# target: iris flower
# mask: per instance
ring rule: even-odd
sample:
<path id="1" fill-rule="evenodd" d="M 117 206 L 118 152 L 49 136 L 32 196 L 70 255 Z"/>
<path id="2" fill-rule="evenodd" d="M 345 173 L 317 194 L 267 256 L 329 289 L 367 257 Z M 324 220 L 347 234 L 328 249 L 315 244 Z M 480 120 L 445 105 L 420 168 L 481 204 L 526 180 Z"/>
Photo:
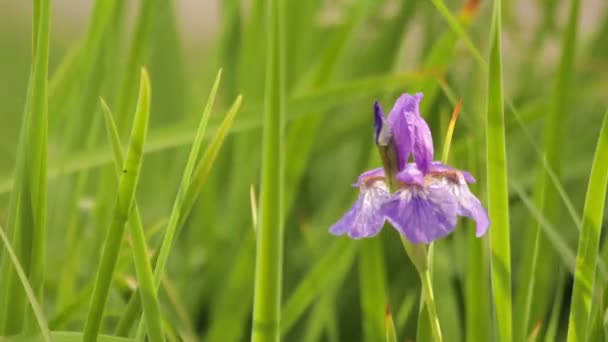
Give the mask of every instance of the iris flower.
<path id="1" fill-rule="evenodd" d="M 476 220 L 476 236 L 480 237 L 487 231 L 490 222 L 486 211 L 477 197 L 470 192 L 467 184 L 476 182 L 471 174 L 433 160 L 434 151 L 432 137 L 429 127 L 420 114 L 419 107 L 423 94 L 419 93 L 414 95 L 406 94 L 401 95 L 386 118 L 378 101 L 374 105 L 375 139 L 383 160 L 384 167 L 370 170 L 361 174 L 353 186 L 358 187 L 360 192 L 358 198 L 350 210 L 335 224 L 329 229 L 331 233 L 337 235 L 345 234 L 354 239 L 370 237 L 379 233 L 386 220 L 412 243 L 429 243 L 450 234 L 456 228 L 458 215 Z M 413 162 L 409 161 L 411 155 Z"/>

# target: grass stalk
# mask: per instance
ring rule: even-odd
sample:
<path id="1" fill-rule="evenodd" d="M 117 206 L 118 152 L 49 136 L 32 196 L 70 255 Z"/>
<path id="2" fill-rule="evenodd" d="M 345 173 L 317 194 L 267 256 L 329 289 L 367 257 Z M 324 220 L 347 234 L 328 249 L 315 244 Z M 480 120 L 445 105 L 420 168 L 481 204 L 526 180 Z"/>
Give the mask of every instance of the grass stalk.
<path id="1" fill-rule="evenodd" d="M 130 216 L 129 223 L 132 250 L 135 267 L 137 273 L 139 292 L 143 306 L 144 316 L 150 341 L 155 342 L 160 342 L 164 341 L 164 336 L 162 326 L 162 321 L 158 299 L 157 291 L 155 286 L 152 269 L 148 256 L 148 250 L 143 225 L 137 203 L 134 203 L 133 211 Z M 120 177 L 121 168 L 124 163 L 124 158 L 119 135 L 116 125 L 110 110 L 106 103 L 102 99 L 101 103 L 105 118 L 108 137 L 113 147 L 115 158 L 115 166 L 117 177 Z"/>
<path id="2" fill-rule="evenodd" d="M 259 227 L 257 231 L 256 258 L 254 289 L 253 322 L 251 338 L 252 342 L 280 341 L 280 329 L 282 281 L 283 243 L 282 214 L 283 170 L 282 160 L 283 146 L 282 142 L 283 120 L 283 114 L 285 109 L 282 25 L 283 11 L 283 0 L 272 0 L 267 3 L 267 14 L 269 19 L 267 25 L 266 81 L 264 118 L 261 193 L 260 206 Z"/>
<path id="3" fill-rule="evenodd" d="M 489 63 L 486 133 L 487 137 L 487 159 L 489 215 L 492 223 L 490 231 L 491 263 L 492 289 L 495 309 L 498 338 L 501 342 L 512 342 L 512 304 L 511 281 L 511 253 L 510 249 L 509 200 L 507 177 L 507 167 L 502 76 L 501 37 L 501 0 L 495 0 L 494 3 Z"/>
<path id="4" fill-rule="evenodd" d="M 589 324 L 589 319 L 596 275 L 597 260 L 608 181 L 608 110 L 605 115 L 597 145 L 588 186 L 583 213 L 583 223 L 579 238 L 575 272 L 568 328 L 568 342 L 586 341 Z"/>
<path id="5" fill-rule="evenodd" d="M 105 307 L 124 234 L 124 229 L 132 210 L 143 157 L 143 149 L 148 128 L 150 97 L 150 87 L 148 73 L 143 68 L 141 72 L 140 90 L 126 160 L 124 164 L 119 182 L 119 187 L 113 217 L 105 239 L 90 306 L 85 325 L 83 338 L 84 342 L 96 341 L 101 327 Z"/>
<path id="6" fill-rule="evenodd" d="M 26 293 L 29 302 L 31 306 L 42 335 L 44 341 L 48 342 L 52 341 L 46 318 L 40 305 L 36 299 L 36 295 L 27 278 L 27 276 L 20 264 L 18 258 L 10 244 L 9 240 L 5 233 L 3 228 L 0 225 L 0 237 L 9 257 Z"/>

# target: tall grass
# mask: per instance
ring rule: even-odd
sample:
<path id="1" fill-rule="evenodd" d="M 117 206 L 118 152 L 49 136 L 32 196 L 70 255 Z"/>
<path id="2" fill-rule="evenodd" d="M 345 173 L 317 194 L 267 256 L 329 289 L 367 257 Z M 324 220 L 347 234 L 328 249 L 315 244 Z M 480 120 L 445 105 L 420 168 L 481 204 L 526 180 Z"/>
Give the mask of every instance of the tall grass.
<path id="1" fill-rule="evenodd" d="M 43 0 L 34 0 L 29 7 L 18 2 L 0 2 L 0 47 L 0 341 L 244 341 L 435 341 L 442 336 L 445 341 L 600 341 L 608 338 L 607 310 L 608 250 L 602 228 L 606 227 L 606 122 L 608 63 L 608 6 L 602 1 L 479 1 L 475 0 L 381 1 L 204 1 L 191 8 L 189 2 L 95 0 L 90 9 Z M 358 241 L 331 236 L 326 230 L 349 208 L 358 190 L 351 187 L 361 172 L 380 165 L 373 139 L 372 104 L 376 99 L 388 108 L 401 93 L 425 92 L 421 112 L 433 132 L 435 148 L 449 165 L 469 171 L 478 181 L 469 187 L 488 209 L 492 223 L 487 237 L 475 238 L 473 221 L 462 218 L 454 234 L 433 243 L 431 259 L 422 276 L 405 255 L 399 238 L 389 225 L 375 238 Z M 443 138 L 459 99 L 458 125 Z M 435 306 L 425 306 L 431 293 Z M 144 64 L 150 76 L 140 76 Z M 86 17 L 76 22 L 74 12 Z"/>

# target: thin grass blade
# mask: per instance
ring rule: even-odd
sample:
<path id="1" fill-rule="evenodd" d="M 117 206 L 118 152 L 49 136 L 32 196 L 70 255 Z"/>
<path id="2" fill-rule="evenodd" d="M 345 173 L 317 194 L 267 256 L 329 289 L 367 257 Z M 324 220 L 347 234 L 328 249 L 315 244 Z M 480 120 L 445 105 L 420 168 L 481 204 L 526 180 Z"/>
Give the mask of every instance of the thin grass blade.
<path id="1" fill-rule="evenodd" d="M 267 13 L 268 17 L 266 43 L 266 78 L 262 161 L 259 226 L 257 231 L 256 248 L 256 260 L 254 286 L 253 319 L 251 337 L 251 342 L 280 341 L 283 252 L 283 229 L 282 225 L 283 213 L 282 203 L 283 199 L 283 118 L 285 110 L 283 16 L 286 3 L 281 0 L 272 0 L 267 3 Z"/>
<path id="2" fill-rule="evenodd" d="M 150 341 L 156 342 L 160 342 L 164 341 L 164 336 L 162 328 L 162 321 L 158 299 L 157 291 L 154 285 L 154 281 L 152 269 L 148 256 L 148 250 L 143 226 L 137 203 L 134 203 L 134 207 L 129 220 L 133 257 L 137 274 L 139 289 L 143 306 L 144 316 Z M 124 163 L 124 159 L 118 131 L 110 109 L 102 98 L 101 103 L 104 115 L 108 137 L 112 145 L 115 157 L 115 166 L 117 177 L 120 177 L 121 168 Z"/>
<path id="3" fill-rule="evenodd" d="M 124 234 L 124 229 L 133 207 L 134 199 L 143 157 L 143 150 L 148 127 L 150 103 L 150 87 L 148 73 L 143 68 L 141 72 L 140 90 L 126 159 L 120 176 L 118 192 L 113 216 L 104 244 L 100 263 L 96 278 L 90 306 L 85 325 L 83 338 L 84 342 L 96 341 L 100 331 L 105 307 Z"/>
<path id="4" fill-rule="evenodd" d="M 194 172 L 193 179 L 186 191 L 183 202 L 181 206 L 182 210 L 179 215 L 179 221 L 175 228 L 167 227 L 175 231 L 173 235 L 178 236 L 181 228 L 185 220 L 193 208 L 197 198 L 208 178 L 218 154 L 227 135 L 238 112 L 242 102 L 242 97 L 238 96 L 224 119 L 217 130 L 215 135 Z M 134 292 L 128 304 L 127 309 L 119 322 L 116 331 L 117 335 L 126 335 L 139 314 L 140 303 L 141 304 L 139 295 Z M 160 256 L 163 246 L 161 243 L 161 249 L 156 260 L 154 271 L 155 277 L 157 272 L 157 268 L 166 266 L 166 260 L 164 265 L 160 265 Z M 167 242 L 164 247 L 167 260 L 171 245 Z"/>
<path id="5" fill-rule="evenodd" d="M 394 323 L 393 320 L 390 308 L 390 306 L 386 306 L 385 319 L 385 332 L 386 342 L 396 342 L 398 341 Z"/>
<path id="6" fill-rule="evenodd" d="M 41 307 L 37 300 L 33 289 L 29 283 L 27 276 L 20 264 L 16 254 L 11 246 L 7 236 L 6 235 L 3 228 L 0 225 L 0 237 L 14 268 L 25 291 L 33 311 L 44 341 L 48 342 L 52 341 L 51 334 L 48 327 L 48 324 Z"/>
<path id="7" fill-rule="evenodd" d="M 594 158 L 590 176 L 583 214 L 583 223 L 579 238 L 575 272 L 568 329 L 568 342 L 585 341 L 589 322 L 589 317 L 596 274 L 597 260 L 602 221 L 604 212 L 608 180 L 608 110 L 605 115 Z"/>
<path id="8" fill-rule="evenodd" d="M 498 340 L 502 342 L 510 342 L 512 338 L 512 309 L 511 276 L 510 230 L 509 221 L 509 196 L 508 189 L 503 92 L 502 81 L 501 32 L 501 0 L 495 0 L 494 5 L 490 47 L 490 58 L 488 78 L 488 100 L 486 130 L 487 144 L 488 201 L 489 213 L 492 224 L 490 231 L 491 265 L 492 286 L 498 336 Z"/>

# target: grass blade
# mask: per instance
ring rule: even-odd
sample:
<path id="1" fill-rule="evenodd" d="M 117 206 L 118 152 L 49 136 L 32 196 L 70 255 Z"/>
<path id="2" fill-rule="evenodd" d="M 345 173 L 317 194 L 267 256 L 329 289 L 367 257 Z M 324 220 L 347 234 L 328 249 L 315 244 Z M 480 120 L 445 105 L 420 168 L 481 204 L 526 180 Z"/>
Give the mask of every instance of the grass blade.
<path id="1" fill-rule="evenodd" d="M 140 213 L 136 202 L 129 220 L 134 263 L 137 274 L 139 289 L 143 306 L 144 316 L 148 331 L 150 341 L 157 342 L 164 341 L 164 335 L 162 329 L 162 321 L 156 288 L 154 284 L 153 272 L 148 257 L 148 248 L 146 243 L 144 230 Z M 120 177 L 121 167 L 124 163 L 124 158 L 120 142 L 118 130 L 110 110 L 105 101 L 101 100 L 102 107 L 106 123 L 106 128 L 109 139 L 112 145 L 115 157 L 115 166 L 117 177 Z"/>
<path id="2" fill-rule="evenodd" d="M 498 339 L 502 342 L 508 342 L 512 341 L 511 264 L 509 214 L 509 195 L 508 191 L 504 112 L 502 80 L 501 33 L 501 0 L 494 0 L 494 6 L 490 50 L 488 82 L 488 100 L 486 129 L 487 143 L 488 201 L 489 213 L 492 224 L 490 231 L 492 290 L 498 327 Z"/>
<path id="3" fill-rule="evenodd" d="M 536 196 L 538 204 L 547 220 L 555 224 L 559 222 L 561 215 L 560 198 L 566 198 L 561 193 L 559 187 L 555 186 L 550 171 L 554 171 L 557 178 L 559 178 L 564 158 L 564 152 L 567 142 L 562 138 L 567 133 L 569 112 L 568 104 L 573 97 L 570 91 L 570 85 L 574 71 L 574 53 L 576 46 L 578 15 L 580 4 L 580 0 L 573 0 L 571 3 L 568 24 L 564 33 L 561 56 L 551 110 L 545 125 L 544 148 L 542 158 L 546 160 L 547 166 L 543 165 L 537 187 L 538 192 Z M 529 334 L 530 324 L 529 319 L 538 320 L 552 300 L 551 292 L 544 290 L 552 285 L 555 281 L 556 268 L 552 266 L 557 261 L 557 257 L 551 248 L 548 238 L 541 234 L 541 230 L 536 224 L 532 229 L 528 229 L 525 236 L 521 267 L 519 274 L 519 284 L 526 284 L 516 293 L 515 310 L 516 323 L 514 327 L 514 340 L 521 340 Z M 542 267 L 539 267 L 539 255 L 542 259 Z"/>
<path id="4" fill-rule="evenodd" d="M 20 138 L 16 175 L 19 186 L 11 195 L 9 214 L 9 235 L 17 247 L 16 255 L 22 262 L 35 292 L 42 301 L 45 263 L 47 174 L 48 114 L 48 69 L 51 5 L 49 0 L 34 1 L 33 37 L 34 53 L 33 67 L 28 86 L 28 93 L 25 106 L 22 132 Z M 3 258 L 0 274 L 6 274 L 0 288 L 0 298 L 5 298 L 0 302 L 3 306 L 0 311 L 0 333 L 16 333 L 21 330 L 23 322 L 23 312 L 25 303 L 18 279 L 8 268 L 8 260 Z"/>
<path id="5" fill-rule="evenodd" d="M 447 21 L 450 27 L 459 37 L 463 41 L 474 57 L 478 63 L 482 66 L 486 65 L 485 61 L 467 34 L 462 25 L 459 21 L 449 10 L 445 4 L 443 0 L 431 0 L 437 9 L 441 14 Z"/>
<path id="6" fill-rule="evenodd" d="M 124 233 L 124 228 L 132 209 L 143 157 L 143 149 L 148 128 L 150 97 L 150 87 L 148 73 L 143 68 L 141 72 L 140 90 L 126 160 L 124 164 L 119 182 L 119 187 L 112 221 L 107 233 L 102 252 L 100 264 L 96 278 L 91 302 L 85 325 L 83 338 L 84 342 L 96 341 L 102 323 L 104 310 Z"/>
<path id="7" fill-rule="evenodd" d="M 583 223 L 579 238 L 571 306 L 568 329 L 568 342 L 585 341 L 588 325 L 595 279 L 598 250 L 608 182 L 608 110 L 605 115 L 594 158 L 586 196 L 583 214 Z"/>
<path id="8" fill-rule="evenodd" d="M 361 307 L 363 331 L 364 341 L 380 341 L 385 335 L 384 327 L 385 323 L 385 318 L 382 311 L 382 306 L 386 306 L 388 299 L 386 292 L 384 259 L 381 239 L 365 239 L 361 244 L 358 259 L 359 269 Z"/>
<path id="9" fill-rule="evenodd" d="M 328 291 L 329 287 L 334 286 L 338 287 L 344 279 L 348 270 L 351 266 L 357 250 L 354 244 L 348 239 L 338 239 L 327 248 L 327 253 L 322 257 L 318 261 L 298 284 L 298 285 L 286 301 L 281 314 L 282 320 L 281 332 L 284 337 L 312 303 L 316 296 L 321 292 Z"/>
<path id="10" fill-rule="evenodd" d="M 45 342 L 49 342 L 52 341 L 47 322 L 41 307 L 37 300 L 33 289 L 29 283 L 26 275 L 18 260 L 17 256 L 12 248 L 3 228 L 0 225 L 0 237 L 9 257 L 26 293 L 42 335 Z"/>
<path id="11" fill-rule="evenodd" d="M 259 225 L 257 232 L 252 335 L 251 342 L 280 341 L 280 331 L 283 249 L 282 207 L 283 191 L 283 114 L 285 110 L 284 68 L 283 18 L 284 4 L 283 0 L 272 0 L 267 3 L 267 14 L 269 19 L 267 24 L 266 51 L 266 80 L 263 140 L 262 170 Z"/>
<path id="12" fill-rule="evenodd" d="M 178 236 L 181 227 L 191 211 L 201 190 L 206 182 L 223 143 L 231 127 L 235 117 L 238 112 L 242 102 L 242 98 L 240 95 L 235 101 L 219 127 L 209 146 L 206 150 L 194 173 L 193 180 L 186 190 L 183 202 L 180 206 L 179 221 L 175 227 L 168 226 L 167 231 L 174 230 L 173 236 Z M 117 327 L 117 335 L 124 335 L 130 330 L 132 323 L 137 319 L 139 304 L 139 296 L 135 292 L 131 298 L 128 305 L 128 309 L 122 317 Z M 164 242 L 166 238 L 162 241 L 167 252 L 162 252 L 163 244 L 155 264 L 154 273 L 156 278 L 157 268 L 166 266 L 171 245 L 169 242 Z M 165 258 L 164 265 L 159 264 L 161 254 L 168 254 Z"/>
<path id="13" fill-rule="evenodd" d="M 185 167 L 179 189 L 174 202 L 167 227 L 167 231 L 165 233 L 154 269 L 154 280 L 156 288 L 160 286 L 169 255 L 179 224 L 185 201 L 188 188 L 190 186 L 192 174 L 198 158 L 204 135 L 206 130 L 221 78 L 221 70 L 219 70 L 203 112 L 191 150 Z M 140 325 L 138 332 L 138 337 L 142 337 L 143 325 Z"/>
<path id="14" fill-rule="evenodd" d="M 385 319 L 385 332 L 386 342 L 398 342 L 397 337 L 393 320 L 390 308 L 390 306 L 386 306 Z"/>

